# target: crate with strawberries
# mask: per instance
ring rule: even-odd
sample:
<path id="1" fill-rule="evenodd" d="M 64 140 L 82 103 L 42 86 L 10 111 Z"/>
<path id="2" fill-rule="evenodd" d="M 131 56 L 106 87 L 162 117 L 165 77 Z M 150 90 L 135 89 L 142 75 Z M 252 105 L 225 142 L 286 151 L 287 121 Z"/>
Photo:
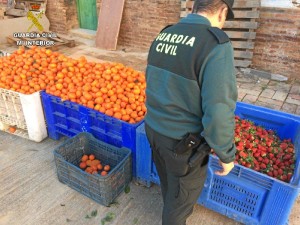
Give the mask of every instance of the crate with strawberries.
<path id="1" fill-rule="evenodd" d="M 290 138 L 281 140 L 274 130 L 268 130 L 261 126 L 254 124 L 251 120 L 242 119 L 238 116 L 235 116 L 236 127 L 235 128 L 235 136 L 234 141 L 236 145 L 237 152 L 236 157 L 236 162 L 239 164 L 283 181 L 288 182 L 291 180 L 295 167 L 295 151 L 294 144 L 292 143 Z"/>
<path id="2" fill-rule="evenodd" d="M 300 117 L 298 116 L 240 102 L 238 102 L 235 112 L 236 127 L 233 141 L 235 142 L 237 150 L 235 166 L 231 172 L 226 176 L 218 176 L 214 172 L 221 169 L 218 157 L 213 154 L 210 155 L 207 176 L 202 192 L 197 203 L 245 224 L 276 225 L 286 224 L 293 205 L 300 191 Z M 152 159 L 151 150 L 145 133 L 144 124 L 137 128 L 137 144 L 136 148 L 137 172 L 136 176 L 139 183 L 149 186 L 153 183 L 159 184 L 160 182 L 155 166 Z"/>

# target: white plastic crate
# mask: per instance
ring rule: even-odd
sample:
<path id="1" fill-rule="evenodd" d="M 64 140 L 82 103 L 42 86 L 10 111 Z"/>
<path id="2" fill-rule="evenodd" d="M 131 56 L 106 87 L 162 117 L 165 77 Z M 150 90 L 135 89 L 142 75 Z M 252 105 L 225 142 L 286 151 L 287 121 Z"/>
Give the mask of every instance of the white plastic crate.
<path id="1" fill-rule="evenodd" d="M 10 55 L 11 54 L 2 50 L 0 50 L 0 57 L 7 56 L 8 56 Z"/>
<path id="2" fill-rule="evenodd" d="M 13 134 L 23 137 L 36 142 L 40 142 L 47 137 L 47 132 L 43 109 L 40 96 L 40 92 L 36 92 L 32 94 L 27 95 L 12 91 L 0 88 L 0 128 L 4 131 L 8 132 L 9 126 L 16 126 L 17 130 Z"/>

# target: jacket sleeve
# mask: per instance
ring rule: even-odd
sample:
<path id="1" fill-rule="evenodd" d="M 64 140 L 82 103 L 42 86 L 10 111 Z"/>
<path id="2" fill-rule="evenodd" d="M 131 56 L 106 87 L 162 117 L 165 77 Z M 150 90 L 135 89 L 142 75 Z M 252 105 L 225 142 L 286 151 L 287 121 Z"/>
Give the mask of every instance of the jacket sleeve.
<path id="1" fill-rule="evenodd" d="M 235 157 L 236 149 L 233 141 L 235 125 L 234 114 L 237 98 L 237 90 L 236 79 L 234 71 L 234 66 L 233 51 L 231 43 L 227 41 L 227 43 L 216 46 L 208 56 L 203 65 L 200 75 L 202 81 L 200 85 L 201 89 L 201 98 L 203 115 L 202 122 L 204 129 L 202 135 L 210 146 L 214 151 L 222 162 L 227 163 L 234 161 Z"/>

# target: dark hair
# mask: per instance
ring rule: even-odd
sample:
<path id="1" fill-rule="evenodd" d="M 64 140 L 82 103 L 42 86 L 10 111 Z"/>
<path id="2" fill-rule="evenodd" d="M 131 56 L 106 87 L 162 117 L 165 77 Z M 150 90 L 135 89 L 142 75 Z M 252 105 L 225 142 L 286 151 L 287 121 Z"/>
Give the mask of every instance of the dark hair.
<path id="1" fill-rule="evenodd" d="M 219 9 L 223 6 L 228 6 L 221 0 L 195 0 L 194 3 L 192 13 L 205 12 L 211 14 L 215 13 Z"/>

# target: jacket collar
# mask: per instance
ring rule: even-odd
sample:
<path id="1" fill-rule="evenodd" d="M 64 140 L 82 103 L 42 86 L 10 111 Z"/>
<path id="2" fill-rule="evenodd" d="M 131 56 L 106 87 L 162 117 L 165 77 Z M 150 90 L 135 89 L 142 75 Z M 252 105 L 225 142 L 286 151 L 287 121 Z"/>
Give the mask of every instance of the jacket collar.
<path id="1" fill-rule="evenodd" d="M 184 18 L 183 18 L 178 22 L 180 23 L 197 24 L 203 24 L 211 26 L 211 24 L 209 20 L 205 17 L 198 14 L 191 14 L 193 13 L 189 14 Z"/>

